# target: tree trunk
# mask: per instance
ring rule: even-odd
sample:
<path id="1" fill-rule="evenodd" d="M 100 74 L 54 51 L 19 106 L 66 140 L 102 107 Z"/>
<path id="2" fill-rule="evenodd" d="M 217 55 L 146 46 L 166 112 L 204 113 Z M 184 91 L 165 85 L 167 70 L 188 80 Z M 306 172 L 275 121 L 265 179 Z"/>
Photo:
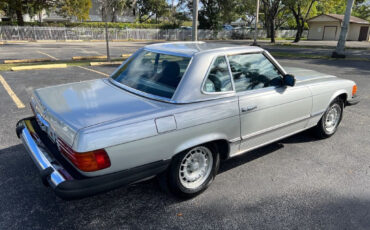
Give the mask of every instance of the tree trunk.
<path id="1" fill-rule="evenodd" d="M 266 29 L 266 38 L 271 38 L 270 24 L 267 20 L 269 19 L 265 20 L 264 26 Z"/>
<path id="2" fill-rule="evenodd" d="M 297 29 L 297 32 L 295 38 L 296 39 L 292 42 L 296 43 L 299 42 L 302 36 L 304 28 L 304 24 L 305 24 L 304 20 L 301 18 L 297 20 L 296 18 Z"/>
<path id="3" fill-rule="evenodd" d="M 297 31 L 294 42 L 295 43 L 299 42 L 302 36 L 303 30 L 302 26 L 301 25 L 297 25 Z"/>
<path id="4" fill-rule="evenodd" d="M 17 6 L 16 12 L 17 20 L 17 24 L 20 26 L 24 26 L 23 14 L 21 9 L 18 7 Z"/>
<path id="5" fill-rule="evenodd" d="M 271 43 L 275 43 L 275 19 L 271 19 L 270 23 L 270 27 Z"/>
<path id="6" fill-rule="evenodd" d="M 42 9 L 39 13 L 39 22 L 42 23 L 42 13 L 43 15 L 42 11 Z"/>
<path id="7" fill-rule="evenodd" d="M 350 17 L 354 1 L 355 0 L 348 0 L 347 3 L 345 14 L 339 38 L 337 45 L 336 50 L 333 52 L 332 57 L 341 58 L 345 58 L 345 44 L 347 36 L 349 21 L 350 21 Z"/>

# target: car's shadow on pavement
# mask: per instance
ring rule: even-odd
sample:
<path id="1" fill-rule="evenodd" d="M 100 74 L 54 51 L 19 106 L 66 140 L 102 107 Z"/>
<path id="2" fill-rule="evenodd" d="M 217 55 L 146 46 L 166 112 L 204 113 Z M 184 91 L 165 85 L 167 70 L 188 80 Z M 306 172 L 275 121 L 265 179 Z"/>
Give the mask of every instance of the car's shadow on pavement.
<path id="1" fill-rule="evenodd" d="M 319 140 L 314 135 L 311 129 L 294 135 L 279 141 L 256 149 L 236 157 L 227 160 L 222 162 L 219 170 L 219 174 L 247 163 L 272 153 L 283 148 L 284 148 L 284 144 L 288 144 L 308 142 L 313 142 Z"/>

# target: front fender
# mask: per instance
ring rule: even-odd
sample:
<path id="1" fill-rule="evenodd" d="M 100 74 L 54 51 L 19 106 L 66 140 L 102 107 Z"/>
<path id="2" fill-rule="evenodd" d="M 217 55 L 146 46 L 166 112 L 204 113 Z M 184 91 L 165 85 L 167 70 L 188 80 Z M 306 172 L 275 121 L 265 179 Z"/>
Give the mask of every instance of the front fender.
<path id="1" fill-rule="evenodd" d="M 329 101 L 329 103 L 328 107 L 332 101 L 340 95 L 345 94 L 346 94 L 346 97 L 347 99 L 351 97 L 349 96 L 350 94 L 346 89 L 343 89 L 339 90 L 335 91 L 335 92 L 331 97 Z"/>

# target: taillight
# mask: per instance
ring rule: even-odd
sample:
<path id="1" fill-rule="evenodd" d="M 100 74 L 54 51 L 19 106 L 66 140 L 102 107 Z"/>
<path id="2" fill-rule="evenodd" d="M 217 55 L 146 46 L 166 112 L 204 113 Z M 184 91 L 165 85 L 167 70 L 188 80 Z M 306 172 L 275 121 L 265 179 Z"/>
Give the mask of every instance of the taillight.
<path id="1" fill-rule="evenodd" d="M 354 85 L 352 89 L 352 97 L 356 94 L 357 90 L 357 85 Z"/>
<path id="2" fill-rule="evenodd" d="M 61 153 L 69 159 L 76 167 L 82 171 L 88 172 L 95 171 L 107 168 L 111 166 L 111 163 L 108 155 L 104 149 L 101 149 L 88 152 L 80 153 L 73 151 L 64 141 L 59 138 L 58 139 L 58 145 Z"/>

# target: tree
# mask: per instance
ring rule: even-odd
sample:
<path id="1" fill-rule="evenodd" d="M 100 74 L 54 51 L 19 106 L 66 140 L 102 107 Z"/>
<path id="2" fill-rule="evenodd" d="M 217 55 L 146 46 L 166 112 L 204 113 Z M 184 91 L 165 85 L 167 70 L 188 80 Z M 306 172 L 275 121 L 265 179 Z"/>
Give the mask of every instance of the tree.
<path id="1" fill-rule="evenodd" d="M 6 15 L 12 19 L 16 19 L 18 25 L 22 26 L 24 25 L 23 14 L 27 11 L 29 2 L 24 0 L 1 0 L 1 4 Z"/>
<path id="2" fill-rule="evenodd" d="M 28 14 L 32 17 L 37 14 L 39 15 L 39 19 L 41 22 L 42 18 L 42 14 L 43 10 L 49 11 L 50 9 L 54 8 L 57 4 L 57 0 L 0 0 L 0 10 L 2 9 L 6 15 L 12 19 L 16 19 L 18 25 L 24 25 L 23 16 L 23 15 Z"/>
<path id="3" fill-rule="evenodd" d="M 80 21 L 89 19 L 89 13 L 91 6 L 92 8 L 92 4 L 91 0 L 60 0 L 62 1 L 58 1 L 58 14 L 62 15 L 62 16 L 70 18 L 74 16 L 75 17 Z"/>
<path id="4" fill-rule="evenodd" d="M 116 22 L 117 20 L 117 16 L 126 10 L 132 7 L 133 1 L 131 0 L 106 0 L 108 9 L 108 14 L 112 15 L 111 16 L 111 20 L 112 22 Z"/>
<path id="5" fill-rule="evenodd" d="M 44 10 L 48 11 L 57 5 L 57 1 L 55 0 L 31 0 L 29 6 L 29 10 L 28 12 L 31 17 L 35 16 L 33 15 L 38 15 L 39 21 L 42 22 L 42 14 Z"/>
<path id="6" fill-rule="evenodd" d="M 366 20 L 370 21 L 370 1 L 368 0 L 367 1 L 361 0 L 357 0 L 353 8 L 353 15 Z"/>
<path id="7" fill-rule="evenodd" d="M 199 11 L 199 27 L 205 29 L 219 30 L 223 24 L 232 22 L 238 18 L 243 13 L 244 6 L 242 9 L 242 0 L 200 0 L 201 9 Z"/>
<path id="8" fill-rule="evenodd" d="M 314 4 L 318 0 L 283 0 L 283 2 L 289 9 L 293 15 L 295 19 L 297 32 L 295 38 L 294 42 L 299 42 L 302 36 L 305 24 L 306 23 Z"/>
<path id="9" fill-rule="evenodd" d="M 317 12 L 319 14 L 327 14 L 331 13 L 336 14 L 344 14 L 346 6 L 345 1 L 346 0 L 320 0 L 316 6 Z"/>
<path id="10" fill-rule="evenodd" d="M 203 29 L 208 29 L 217 30 L 222 26 L 221 13 L 221 5 L 220 5 L 218 0 L 202 0 L 200 1 L 202 6 L 200 10 L 199 11 L 199 19 L 198 17 L 199 23 L 199 27 Z"/>
<path id="11" fill-rule="evenodd" d="M 250 24 L 255 20 L 256 16 L 257 0 L 240 0 L 239 4 L 237 7 L 237 11 L 240 16 L 242 19 Z"/>
<path id="12" fill-rule="evenodd" d="M 271 43 L 275 43 L 275 31 L 276 27 L 275 26 L 277 15 L 278 15 L 280 11 L 284 9 L 284 7 L 281 3 L 281 0 L 261 0 L 262 6 L 262 10 L 264 13 L 264 20 L 267 31 L 267 34 L 270 35 L 271 39 Z"/>
<path id="13" fill-rule="evenodd" d="M 140 23 L 146 22 L 154 16 L 156 17 L 156 21 L 158 22 L 158 18 L 159 18 L 169 12 L 169 8 L 170 8 L 166 0 L 137 0 L 136 4 L 136 8 L 138 12 L 138 18 Z"/>

